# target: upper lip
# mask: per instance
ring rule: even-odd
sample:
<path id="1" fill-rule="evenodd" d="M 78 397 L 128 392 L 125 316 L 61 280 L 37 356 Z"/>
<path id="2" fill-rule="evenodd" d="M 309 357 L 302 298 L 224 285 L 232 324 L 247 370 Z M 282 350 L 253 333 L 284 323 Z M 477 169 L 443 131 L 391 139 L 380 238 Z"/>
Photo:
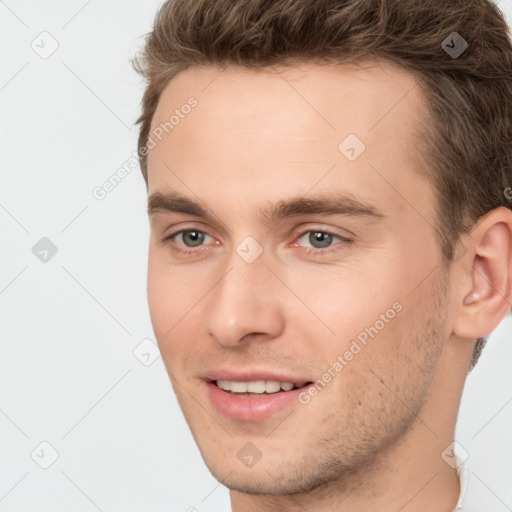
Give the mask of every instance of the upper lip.
<path id="1" fill-rule="evenodd" d="M 231 370 L 227 369 L 213 369 L 203 373 L 203 378 L 206 380 L 213 381 L 222 380 L 240 382 L 247 382 L 263 380 L 267 381 L 271 380 L 274 381 L 295 383 L 309 382 L 312 380 L 307 377 L 297 377 L 266 370 L 244 369 Z"/>

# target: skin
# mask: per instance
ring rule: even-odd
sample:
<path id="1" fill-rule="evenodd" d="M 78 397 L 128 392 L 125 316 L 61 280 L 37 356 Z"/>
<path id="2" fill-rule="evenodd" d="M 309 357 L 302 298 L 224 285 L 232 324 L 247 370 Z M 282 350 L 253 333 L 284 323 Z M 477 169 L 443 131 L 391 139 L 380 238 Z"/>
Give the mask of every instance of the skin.
<path id="1" fill-rule="evenodd" d="M 370 62 L 363 66 L 304 64 L 299 66 L 250 71 L 231 66 L 222 71 L 212 67 L 188 69 L 171 80 L 162 94 L 152 124 L 153 130 L 192 95 L 199 104 L 150 151 L 148 159 L 148 195 L 174 192 L 198 202 L 213 215 L 211 219 L 159 209 L 150 210 L 151 237 L 149 250 L 148 297 L 152 322 L 161 353 L 187 423 L 211 473 L 230 489 L 233 512 L 316 510 L 452 512 L 460 489 L 456 473 L 440 455 L 453 440 L 457 412 L 476 337 L 491 333 L 510 308 L 512 212 L 501 207 L 488 213 L 460 243 L 462 257 L 445 267 L 435 233 L 436 201 L 432 186 L 423 175 L 411 133 L 424 113 L 424 100 L 413 76 L 386 63 Z M 218 367 L 267 369 L 316 381 L 349 349 L 354 338 L 398 302 L 402 309 L 306 406 L 297 402 L 263 421 L 236 421 L 219 414 L 209 401 L 202 376 L 207 369 Z M 349 215 L 305 214 L 270 222 L 261 211 L 293 196 L 318 197 L 330 193 L 348 193 L 378 210 L 382 218 Z M 339 143 L 352 132 L 366 144 L 366 150 L 352 163 L 338 149 Z M 263 253 L 249 264 L 235 250 L 248 235 L 256 239 Z M 263 454 L 254 467 L 243 466 L 236 453 L 249 441 Z M 186 229 L 206 234 L 200 246 L 191 246 L 190 232 L 165 240 L 171 233 Z M 315 249 L 310 232 L 333 233 L 328 246 Z"/>

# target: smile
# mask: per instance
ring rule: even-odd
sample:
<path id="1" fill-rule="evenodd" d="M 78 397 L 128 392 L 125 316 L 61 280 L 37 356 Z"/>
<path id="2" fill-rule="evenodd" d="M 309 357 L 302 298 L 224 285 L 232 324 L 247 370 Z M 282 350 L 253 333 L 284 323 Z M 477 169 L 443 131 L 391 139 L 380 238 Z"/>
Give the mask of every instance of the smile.
<path id="1" fill-rule="evenodd" d="M 299 406 L 298 396 L 313 382 L 300 382 L 294 383 L 285 381 L 265 380 L 242 381 L 213 380 L 204 382 L 208 399 L 218 413 L 229 419 L 250 422 L 255 422 L 264 420 L 287 408 Z"/>
<path id="2" fill-rule="evenodd" d="M 306 382 L 293 383 L 291 382 L 283 382 L 272 380 L 258 380 L 246 382 L 237 381 L 217 380 L 216 384 L 219 388 L 232 394 L 243 395 L 251 395 L 258 396 L 262 394 L 270 394 L 300 388 L 304 386 Z"/>

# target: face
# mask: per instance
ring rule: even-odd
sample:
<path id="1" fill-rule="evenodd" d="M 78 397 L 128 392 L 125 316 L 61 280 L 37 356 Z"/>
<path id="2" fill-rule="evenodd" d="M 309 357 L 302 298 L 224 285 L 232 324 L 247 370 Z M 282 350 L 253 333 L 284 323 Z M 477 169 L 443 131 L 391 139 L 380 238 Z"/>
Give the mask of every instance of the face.
<path id="1" fill-rule="evenodd" d="M 423 98 L 411 75 L 380 62 L 362 67 L 309 64 L 271 71 L 248 71 L 234 67 L 189 69 L 171 80 L 161 97 L 152 125 L 155 144 L 148 157 L 151 236 L 149 252 L 148 296 L 152 322 L 161 353 L 183 413 L 205 461 L 214 476 L 231 489 L 250 493 L 285 494 L 308 491 L 369 466 L 407 432 L 427 402 L 447 331 L 445 289 L 440 271 L 441 257 L 434 230 L 435 200 L 431 184 L 419 173 L 419 159 L 411 137 L 422 112 Z"/>

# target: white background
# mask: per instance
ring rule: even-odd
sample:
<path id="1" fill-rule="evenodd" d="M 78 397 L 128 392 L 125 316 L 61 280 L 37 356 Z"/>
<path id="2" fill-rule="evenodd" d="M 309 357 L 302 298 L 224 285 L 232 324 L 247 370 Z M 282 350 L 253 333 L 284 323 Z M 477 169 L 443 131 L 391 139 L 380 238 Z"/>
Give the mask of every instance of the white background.
<path id="1" fill-rule="evenodd" d="M 137 167 L 101 201 L 94 198 L 91 190 L 107 181 L 135 152 L 138 130 L 134 125 L 144 87 L 128 61 L 141 46 L 160 1 L 9 1 L 0 3 L 0 337 L 0 510 L 5 512 L 70 511 L 185 511 L 216 512 L 229 509 L 228 493 L 207 471 L 179 410 L 160 357 L 147 367 L 132 352 L 145 338 L 154 341 L 146 300 L 148 224 L 145 212 L 145 185 Z M 507 319 L 491 338 L 476 369 L 469 375 L 459 416 L 457 439 L 467 452 L 476 479 L 500 511 L 512 510 L 512 372 L 511 319 Z M 36 258 L 31 248 L 43 237 L 49 238 L 59 251 L 45 263 Z M 501 0 L 500 8 L 512 22 L 512 0 Z M 52 44 L 58 44 L 57 50 L 44 60 L 31 46 L 48 52 Z M 51 447 L 58 452 L 58 459 L 45 470 L 40 465 L 51 462 Z"/>

